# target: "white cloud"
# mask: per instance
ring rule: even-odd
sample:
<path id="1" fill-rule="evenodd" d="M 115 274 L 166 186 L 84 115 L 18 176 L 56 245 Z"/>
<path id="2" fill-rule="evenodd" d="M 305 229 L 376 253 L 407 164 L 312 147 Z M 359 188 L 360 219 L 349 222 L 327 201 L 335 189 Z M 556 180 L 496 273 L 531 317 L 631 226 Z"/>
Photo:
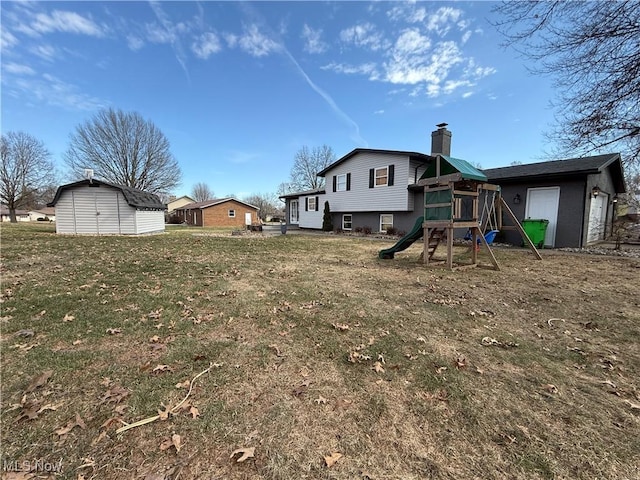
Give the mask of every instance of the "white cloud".
<path id="1" fill-rule="evenodd" d="M 206 32 L 199 37 L 191 46 L 192 51 L 196 54 L 196 56 L 202 59 L 207 59 L 211 55 L 220 51 L 222 47 L 220 41 L 218 37 L 215 33 L 210 32 Z"/>
<path id="2" fill-rule="evenodd" d="M 462 55 L 454 41 L 440 42 L 428 53 L 421 49 L 418 44 L 411 42 L 402 42 L 399 47 L 394 48 L 392 59 L 385 63 L 386 69 L 386 80 L 395 84 L 416 84 L 424 82 L 430 84 L 439 84 L 446 78 L 450 70 L 457 64 L 463 61 Z M 407 48 L 409 47 L 418 49 L 414 52 Z"/>
<path id="3" fill-rule="evenodd" d="M 472 32 L 470 31 L 466 31 L 463 35 L 461 39 L 461 44 L 466 44 L 470 38 L 472 34 Z"/>
<path id="4" fill-rule="evenodd" d="M 259 31 L 257 25 L 253 24 L 249 28 L 245 28 L 243 35 L 238 38 L 238 44 L 243 51 L 255 57 L 260 57 L 265 56 L 279 49 L 280 45 Z"/>
<path id="5" fill-rule="evenodd" d="M 379 115 L 384 114 L 385 111 L 382 109 L 374 111 L 374 114 Z"/>
<path id="6" fill-rule="evenodd" d="M 367 63 L 359 65 L 351 65 L 333 62 L 324 66 L 320 67 L 323 70 L 331 70 L 340 73 L 349 75 L 350 74 L 355 74 L 368 75 L 370 80 L 375 80 L 379 79 L 379 75 L 377 71 L 377 67 L 375 63 Z"/>
<path id="7" fill-rule="evenodd" d="M 71 110 L 81 110 L 92 111 L 103 107 L 107 104 L 98 98 L 79 92 L 77 87 L 58 78 L 49 74 L 45 74 L 40 77 L 20 77 L 9 85 L 9 90 L 16 94 L 21 95 L 33 102 L 35 100 L 50 105 L 65 108 Z"/>
<path id="8" fill-rule="evenodd" d="M 441 36 L 446 35 L 450 29 L 452 25 L 455 25 L 463 14 L 462 10 L 450 7 L 441 7 L 433 14 L 427 18 L 426 25 L 427 30 L 436 32 Z"/>
<path id="9" fill-rule="evenodd" d="M 473 95 L 473 92 L 472 92 L 468 91 L 470 92 L 466 92 L 461 96 L 466 99 L 467 98 L 468 98 Z"/>
<path id="10" fill-rule="evenodd" d="M 58 55 L 57 51 L 54 46 L 48 45 L 38 45 L 33 47 L 28 50 L 35 55 L 45 60 L 49 61 L 53 61 Z"/>
<path id="11" fill-rule="evenodd" d="M 30 66 L 13 63 L 6 63 L 1 66 L 6 72 L 21 75 L 34 75 L 36 72 Z"/>
<path id="12" fill-rule="evenodd" d="M 104 30 L 92 20 L 74 12 L 55 10 L 51 14 L 41 13 L 36 14 L 30 25 L 31 29 L 41 34 L 57 31 L 62 32 L 89 35 L 89 36 L 104 37 Z"/>
<path id="13" fill-rule="evenodd" d="M 326 43 L 321 40 L 322 31 L 321 29 L 315 30 L 310 27 L 306 24 L 304 24 L 301 36 L 305 42 L 304 46 L 304 50 L 308 52 L 313 54 L 318 53 L 322 53 L 326 51 L 328 47 Z"/>
<path id="14" fill-rule="evenodd" d="M 16 45 L 17 45 L 18 41 L 16 37 L 11 33 L 7 30 L 6 26 L 2 26 L 4 27 L 0 31 L 0 48 L 4 51 Z"/>
<path id="15" fill-rule="evenodd" d="M 172 31 L 162 26 L 155 23 L 146 25 L 147 40 L 153 43 L 166 44 L 171 44 L 177 40 L 176 34 Z"/>
<path id="16" fill-rule="evenodd" d="M 400 55 L 404 56 L 409 55 L 423 55 L 431 48 L 431 41 L 428 37 L 421 35 L 418 29 L 406 29 L 398 38 L 394 46 L 393 53 L 395 55 Z"/>
<path id="17" fill-rule="evenodd" d="M 374 25 L 370 23 L 364 23 L 344 29 L 340 33 L 340 38 L 343 42 L 352 44 L 358 47 L 367 48 L 373 51 L 383 49 L 388 47 L 388 42 L 385 41 L 381 33 L 376 31 L 376 29 Z"/>
<path id="18" fill-rule="evenodd" d="M 223 36 L 229 48 L 233 48 L 237 45 L 238 41 L 238 36 L 234 34 L 230 33 L 224 33 Z"/>
<path id="19" fill-rule="evenodd" d="M 127 35 L 126 40 L 127 40 L 127 44 L 130 50 L 135 51 L 140 50 L 144 45 L 144 41 L 140 38 L 134 35 Z"/>

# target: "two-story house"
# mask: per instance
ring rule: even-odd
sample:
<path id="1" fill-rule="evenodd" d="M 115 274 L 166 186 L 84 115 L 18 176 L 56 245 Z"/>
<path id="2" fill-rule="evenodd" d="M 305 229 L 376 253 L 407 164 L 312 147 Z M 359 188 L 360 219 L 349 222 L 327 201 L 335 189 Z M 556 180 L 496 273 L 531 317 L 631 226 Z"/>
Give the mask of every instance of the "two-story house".
<path id="1" fill-rule="evenodd" d="M 325 188 L 321 189 L 294 193 L 281 196 L 285 203 L 286 218 L 288 225 L 304 228 L 318 229 L 322 227 L 324 204 L 328 200 L 334 227 L 347 231 L 367 227 L 373 232 L 386 232 L 390 227 L 400 231 L 409 231 L 417 218 L 423 214 L 423 191 L 416 184 L 426 169 L 429 162 L 435 160 L 433 156 L 415 152 L 360 148 L 356 148 L 317 174 L 325 179 Z M 432 155 L 438 154 L 450 155 L 451 132 L 446 129 L 446 124 L 440 124 L 438 129 L 432 133 Z"/>

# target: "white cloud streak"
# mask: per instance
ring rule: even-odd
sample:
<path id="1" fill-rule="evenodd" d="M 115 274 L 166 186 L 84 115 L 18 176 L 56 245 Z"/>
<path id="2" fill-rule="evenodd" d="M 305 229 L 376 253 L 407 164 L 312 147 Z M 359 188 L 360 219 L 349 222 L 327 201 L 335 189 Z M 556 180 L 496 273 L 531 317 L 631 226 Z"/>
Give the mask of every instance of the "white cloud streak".
<path id="1" fill-rule="evenodd" d="M 218 52 L 223 48 L 217 35 L 211 32 L 206 32 L 198 37 L 196 41 L 191 45 L 191 49 L 198 58 L 205 60 L 209 58 L 209 56 Z"/>
<path id="2" fill-rule="evenodd" d="M 43 13 L 37 13 L 30 25 L 31 29 L 40 34 L 50 33 L 55 31 L 93 36 L 98 37 L 102 37 L 106 34 L 101 27 L 89 18 L 84 17 L 77 13 L 67 11 L 55 10 L 49 14 Z"/>
<path id="3" fill-rule="evenodd" d="M 13 74 L 22 75 L 35 75 L 35 70 L 27 65 L 23 65 L 14 63 L 2 63 L 2 68 L 5 72 Z"/>
<path id="4" fill-rule="evenodd" d="M 317 54 L 324 53 L 328 48 L 328 44 L 322 41 L 321 37 L 322 35 L 322 29 L 315 30 L 310 27 L 306 24 L 304 24 L 301 36 L 305 43 L 303 48 L 307 52 L 313 54 Z"/>

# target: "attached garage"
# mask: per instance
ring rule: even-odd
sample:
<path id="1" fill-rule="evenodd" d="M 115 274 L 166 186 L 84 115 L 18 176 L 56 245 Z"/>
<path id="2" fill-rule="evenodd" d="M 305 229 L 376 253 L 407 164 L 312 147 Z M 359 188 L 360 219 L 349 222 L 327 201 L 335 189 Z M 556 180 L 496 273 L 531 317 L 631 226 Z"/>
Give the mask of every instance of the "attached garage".
<path id="1" fill-rule="evenodd" d="M 53 200 L 48 206 L 55 207 L 56 223 L 56 233 L 64 234 L 113 235 L 157 233 L 164 231 L 164 214 L 165 206 L 156 195 L 121 185 L 115 185 L 93 179 L 76 182 L 59 187 Z"/>

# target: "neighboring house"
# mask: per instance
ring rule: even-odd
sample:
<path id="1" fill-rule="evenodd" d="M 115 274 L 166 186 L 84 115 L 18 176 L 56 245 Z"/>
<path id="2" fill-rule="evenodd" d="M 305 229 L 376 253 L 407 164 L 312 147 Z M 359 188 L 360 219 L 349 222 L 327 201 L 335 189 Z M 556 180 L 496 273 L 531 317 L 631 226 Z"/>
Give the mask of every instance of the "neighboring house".
<path id="1" fill-rule="evenodd" d="M 44 207 L 36 210 L 32 210 L 28 212 L 31 221 L 38 221 L 38 219 L 49 221 L 55 221 L 55 208 L 51 207 Z"/>
<path id="2" fill-rule="evenodd" d="M 483 170 L 491 183 L 500 185 L 504 199 L 518 219 L 544 219 L 549 220 L 546 233 L 545 247 L 583 247 L 603 240 L 610 234 L 618 195 L 626 192 L 620 153 L 611 153 L 602 155 L 519 165 Z M 510 243 L 519 243 L 519 237 L 516 232 L 505 232 L 505 240 Z"/>
<path id="3" fill-rule="evenodd" d="M 191 203 L 195 203 L 195 200 L 188 196 L 185 195 L 177 198 L 172 196 L 167 204 L 167 215 L 171 216 L 175 211 L 175 210 L 184 206 Z"/>
<path id="4" fill-rule="evenodd" d="M 10 222 L 10 212 L 8 208 L 4 205 L 0 205 L 0 222 Z M 16 220 L 19 222 L 26 221 L 26 222 L 30 221 L 29 212 L 22 210 L 17 209 L 15 212 L 16 216 Z"/>
<path id="5" fill-rule="evenodd" d="M 417 218 L 424 213 L 424 189 L 416 184 L 430 165 L 434 165 L 437 153 L 450 158 L 451 134 L 443 123 L 432 134 L 431 155 L 415 152 L 356 148 L 317 174 L 326 179 L 325 188 L 293 193 L 279 197 L 285 201 L 285 219 L 289 226 L 314 229 L 321 229 L 325 201 L 329 202 L 334 228 L 347 231 L 367 227 L 376 232 L 382 232 L 391 227 L 400 232 L 409 231 Z M 549 220 L 545 241 L 545 245 L 551 247 L 581 247 L 603 240 L 610 232 L 616 196 L 625 192 L 621 159 L 618 153 L 484 170 L 489 182 L 501 186 L 503 198 L 520 221 L 527 218 Z M 517 232 L 505 231 L 505 240 L 520 246 L 521 238 Z"/>
<path id="6" fill-rule="evenodd" d="M 259 223 L 258 208 L 254 206 L 231 197 L 228 198 L 214 199 L 201 202 L 193 202 L 183 206 L 175 210 L 175 214 L 180 222 L 195 226 L 212 227 L 245 227 L 245 226 Z"/>
<path id="7" fill-rule="evenodd" d="M 53 201 L 47 205 L 55 208 L 56 222 L 56 232 L 62 234 L 92 234 L 96 235 L 111 234 L 140 234 L 164 232 L 164 205 L 160 200 L 157 195 L 121 185 L 110 184 L 96 179 L 89 179 L 61 186 L 57 190 Z"/>

